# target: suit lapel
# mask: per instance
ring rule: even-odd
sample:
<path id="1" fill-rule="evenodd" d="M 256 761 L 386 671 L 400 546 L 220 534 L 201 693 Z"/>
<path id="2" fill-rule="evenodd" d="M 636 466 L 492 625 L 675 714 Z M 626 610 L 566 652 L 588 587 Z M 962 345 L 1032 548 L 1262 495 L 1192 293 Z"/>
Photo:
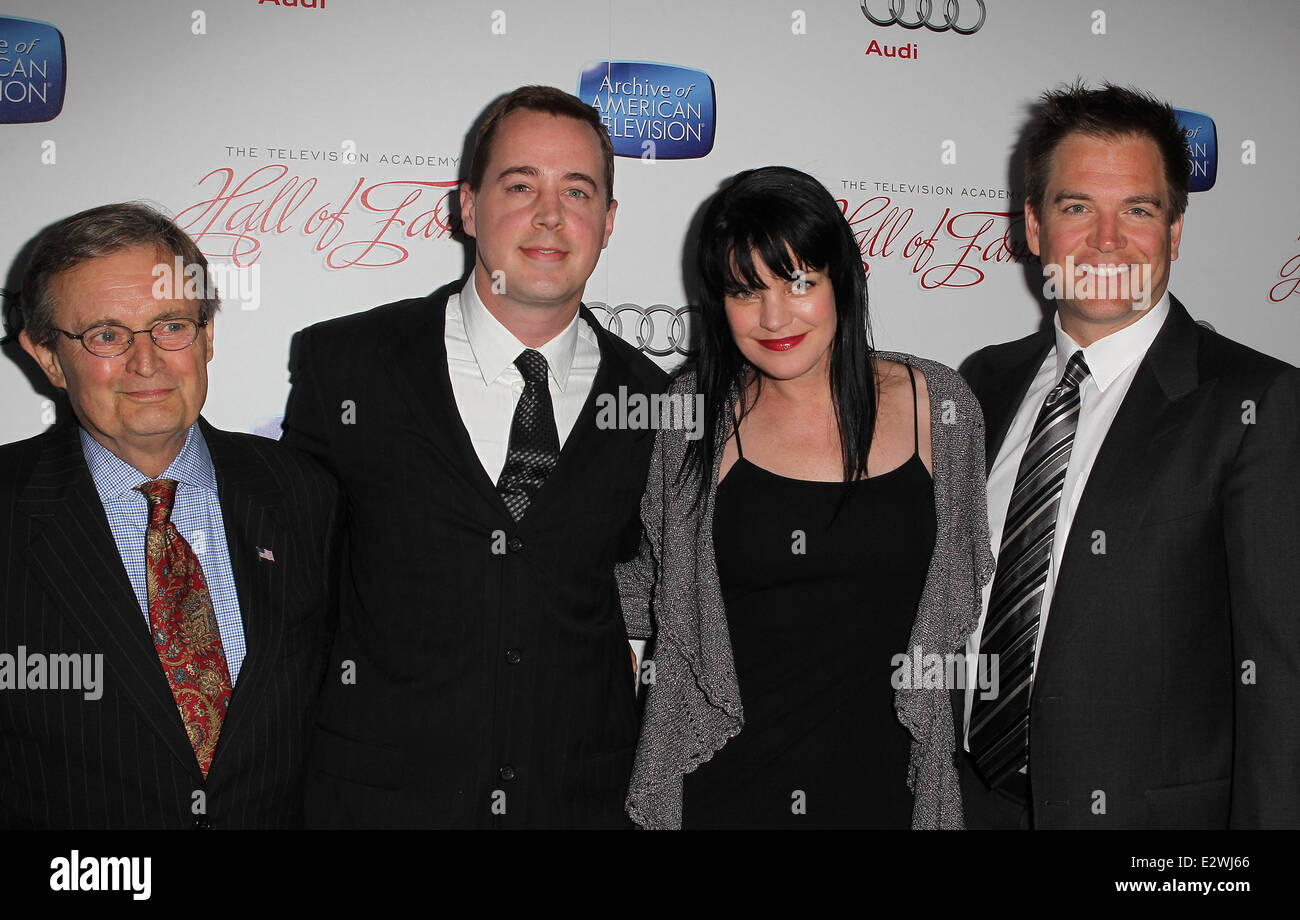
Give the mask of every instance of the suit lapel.
<path id="1" fill-rule="evenodd" d="M 1054 344 L 1052 335 L 1048 333 L 1028 338 L 1014 344 L 987 373 L 973 381 L 972 387 L 985 415 L 986 433 L 986 474 L 990 471 L 1022 401 L 1048 352 Z"/>
<path id="2" fill-rule="evenodd" d="M 251 717 L 266 701 L 265 687 L 282 644 L 283 612 L 277 609 L 276 598 L 283 597 L 287 567 L 299 562 L 289 557 L 279 518 L 281 495 L 271 474 L 251 448 L 200 419 L 200 426 L 213 461 L 224 528 L 245 639 L 246 651 L 211 769 L 216 772 L 223 760 L 223 752 L 242 743 L 255 720 Z"/>
<path id="3" fill-rule="evenodd" d="M 991 470 L 1017 412 L 1037 372 L 1054 342 L 1051 333 L 1035 335 L 982 352 L 968 373 L 968 383 L 981 407 L 985 420 L 986 477 Z M 955 724 L 960 728 L 965 720 L 965 689 L 955 688 L 950 692 Z"/>
<path id="4" fill-rule="evenodd" d="M 457 407 L 451 386 L 445 344 L 446 301 L 457 288 L 449 286 L 430 296 L 427 302 L 428 326 L 422 329 L 422 335 L 396 334 L 390 338 L 388 361 L 407 393 L 409 404 L 426 419 L 429 429 L 441 435 L 433 439 L 436 449 L 442 451 L 452 467 L 460 472 L 483 500 L 508 519 L 509 513 L 494 483 L 484 469 Z M 562 493 L 587 469 L 584 459 L 594 450 L 596 399 L 599 394 L 613 390 L 614 382 L 623 378 L 626 365 L 609 340 L 610 335 L 583 305 L 579 316 L 595 331 L 600 350 L 600 362 L 593 384 L 577 420 L 561 451 L 557 465 L 530 504 L 530 512 L 544 507 L 554 494 Z"/>
<path id="5" fill-rule="evenodd" d="M 483 467 L 457 407 L 451 385 L 445 341 L 446 308 L 448 297 L 459 290 L 459 284 L 451 284 L 437 291 L 426 299 L 426 309 L 421 311 L 418 327 L 395 331 L 389 339 L 388 367 L 407 393 L 408 405 L 425 418 L 425 427 L 436 435 L 429 439 L 433 449 L 443 453 L 450 467 L 464 476 L 466 483 L 497 511 L 508 519 L 510 513 Z"/>
<path id="6" fill-rule="evenodd" d="M 1152 479 L 1168 455 L 1168 440 L 1177 435 L 1193 407 L 1185 397 L 1198 387 L 1197 353 L 1198 337 L 1195 325 L 1180 303 L 1172 298 L 1166 323 L 1146 354 L 1099 450 L 1071 525 L 1055 589 L 1039 662 L 1052 661 L 1052 652 L 1067 645 L 1078 628 L 1088 621 L 1088 610 L 1098 593 L 1095 588 L 1109 568 L 1102 555 L 1093 552 L 1094 532 L 1104 533 L 1107 556 L 1124 557 L 1133 553 L 1131 547 L 1152 494 Z"/>
<path id="7" fill-rule="evenodd" d="M 202 777 L 152 640 L 148 622 L 136 599 L 82 451 L 76 423 L 66 422 L 55 429 L 14 511 L 32 519 L 35 536 L 28 548 L 28 560 L 36 577 L 73 626 L 86 636 L 89 648 L 104 654 L 105 679 L 130 704 L 135 706 L 180 762 L 191 769 L 200 783 Z"/>

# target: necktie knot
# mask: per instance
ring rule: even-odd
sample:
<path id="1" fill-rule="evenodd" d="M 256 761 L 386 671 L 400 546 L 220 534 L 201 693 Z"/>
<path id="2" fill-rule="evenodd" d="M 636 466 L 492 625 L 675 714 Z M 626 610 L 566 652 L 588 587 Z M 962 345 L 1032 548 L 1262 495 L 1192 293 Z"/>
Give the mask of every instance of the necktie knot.
<path id="1" fill-rule="evenodd" d="M 526 349 L 515 359 L 514 363 L 528 384 L 533 384 L 547 387 L 548 365 L 545 357 L 539 352 L 533 349 Z"/>
<path id="2" fill-rule="evenodd" d="M 1073 354 L 1067 364 L 1061 383 L 1068 386 L 1077 387 L 1091 374 L 1086 362 L 1083 350 L 1081 349 Z"/>
<path id="3" fill-rule="evenodd" d="M 1083 350 L 1081 349 L 1073 354 L 1067 363 L 1065 371 L 1060 381 L 1049 396 L 1048 404 L 1053 405 L 1066 394 L 1072 391 L 1077 391 L 1083 381 L 1091 374 L 1085 360 Z"/>
<path id="4" fill-rule="evenodd" d="M 151 526 L 163 526 L 169 522 L 177 486 L 177 481 L 169 479 L 157 479 L 141 485 L 135 488 L 146 497 L 149 505 L 149 522 Z"/>

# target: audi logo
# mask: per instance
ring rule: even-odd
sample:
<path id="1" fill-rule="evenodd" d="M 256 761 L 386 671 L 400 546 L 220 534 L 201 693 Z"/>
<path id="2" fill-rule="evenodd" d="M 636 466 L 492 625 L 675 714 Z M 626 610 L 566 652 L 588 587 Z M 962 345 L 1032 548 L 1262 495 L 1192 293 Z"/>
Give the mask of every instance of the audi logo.
<path id="1" fill-rule="evenodd" d="M 676 307 L 660 304 L 644 307 L 631 303 L 623 303 L 612 307 L 602 302 L 589 302 L 585 305 L 594 313 L 604 313 L 603 327 L 607 330 L 632 344 L 649 356 L 664 357 L 673 354 L 688 356 L 692 353 L 688 348 L 689 333 L 686 317 L 687 313 L 698 313 L 698 307 L 691 305 Z M 625 335 L 625 324 L 630 327 Z M 629 334 L 634 334 L 636 338 L 629 338 Z"/>
<path id="2" fill-rule="evenodd" d="M 957 24 L 961 13 L 958 0 L 944 0 L 942 6 L 943 20 L 936 24 L 933 20 L 933 13 L 936 5 L 935 0 L 918 0 L 914 20 L 905 16 L 905 12 L 909 4 L 906 0 L 888 0 L 888 18 L 876 17 L 868 7 L 868 0 L 861 0 L 861 8 L 864 15 L 873 23 L 880 26 L 897 24 L 907 29 L 917 29 L 923 26 L 935 32 L 941 32 L 950 30 L 959 34 L 968 35 L 977 32 L 985 22 L 986 8 L 983 0 L 976 0 L 979 10 L 979 17 L 973 26 L 963 27 Z"/>

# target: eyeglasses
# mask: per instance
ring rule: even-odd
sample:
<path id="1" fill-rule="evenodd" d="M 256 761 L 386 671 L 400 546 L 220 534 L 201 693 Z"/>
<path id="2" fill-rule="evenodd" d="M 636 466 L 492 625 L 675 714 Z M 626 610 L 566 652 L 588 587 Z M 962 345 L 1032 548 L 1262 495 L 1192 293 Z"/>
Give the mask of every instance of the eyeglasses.
<path id="1" fill-rule="evenodd" d="M 208 320 L 199 321 L 187 318 L 161 320 L 148 329 L 134 330 L 119 324 L 97 324 L 85 330 L 80 334 L 74 334 L 61 329 L 54 329 L 71 339 L 79 340 L 85 349 L 94 356 L 106 358 L 115 357 L 125 353 L 133 343 L 135 335 L 146 333 L 159 348 L 169 351 L 180 351 L 192 345 L 198 336 L 198 331 L 208 325 Z"/>

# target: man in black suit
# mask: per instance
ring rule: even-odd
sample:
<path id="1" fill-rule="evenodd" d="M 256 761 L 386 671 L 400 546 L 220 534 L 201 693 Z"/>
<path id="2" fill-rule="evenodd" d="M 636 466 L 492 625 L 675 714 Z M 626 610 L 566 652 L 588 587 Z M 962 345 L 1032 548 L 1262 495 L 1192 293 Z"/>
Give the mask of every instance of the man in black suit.
<path id="1" fill-rule="evenodd" d="M 962 784 L 969 826 L 1059 828 L 1300 826 L 1300 723 L 1294 704 L 1300 697 L 1300 480 L 1300 371 L 1199 326 L 1166 290 L 1171 261 L 1178 256 L 1190 177 L 1186 141 L 1171 108 L 1148 95 L 1108 84 L 1098 91 L 1077 86 L 1045 94 L 1026 138 L 1026 219 L 1027 242 L 1043 262 L 1048 296 L 1058 298 L 1053 330 L 977 352 L 963 371 L 986 413 L 990 526 L 999 565 L 969 650 L 999 657 L 999 693 L 987 701 L 971 689 L 955 695 L 959 726 L 965 726 Z"/>
<path id="2" fill-rule="evenodd" d="M 285 422 L 286 440 L 319 457 L 338 475 L 347 497 L 347 552 L 341 589 L 341 622 L 310 769 L 307 822 L 329 826 L 498 827 L 627 827 L 623 804 L 637 732 L 632 655 L 613 577 L 614 564 L 634 555 L 640 536 L 638 508 L 655 432 L 599 425 L 596 408 L 599 395 L 656 393 L 665 387 L 665 375 L 648 359 L 598 325 L 580 297 L 614 226 L 612 143 L 592 107 L 549 87 L 523 87 L 494 102 L 478 131 L 469 179 L 460 188 L 464 228 L 477 241 L 474 271 L 466 283 L 308 328 L 298 337 Z"/>
<path id="3" fill-rule="evenodd" d="M 199 416 L 206 394 L 216 301 L 206 261 L 191 239 L 162 214 L 140 204 L 117 204 L 84 211 L 47 228 L 33 248 L 22 287 L 20 341 L 54 386 L 65 391 L 73 412 L 38 437 L 0 447 L 0 597 L 0 825 L 11 828 L 283 827 L 301 825 L 303 762 L 332 629 L 338 487 L 313 461 L 266 439 L 216 430 Z"/>

